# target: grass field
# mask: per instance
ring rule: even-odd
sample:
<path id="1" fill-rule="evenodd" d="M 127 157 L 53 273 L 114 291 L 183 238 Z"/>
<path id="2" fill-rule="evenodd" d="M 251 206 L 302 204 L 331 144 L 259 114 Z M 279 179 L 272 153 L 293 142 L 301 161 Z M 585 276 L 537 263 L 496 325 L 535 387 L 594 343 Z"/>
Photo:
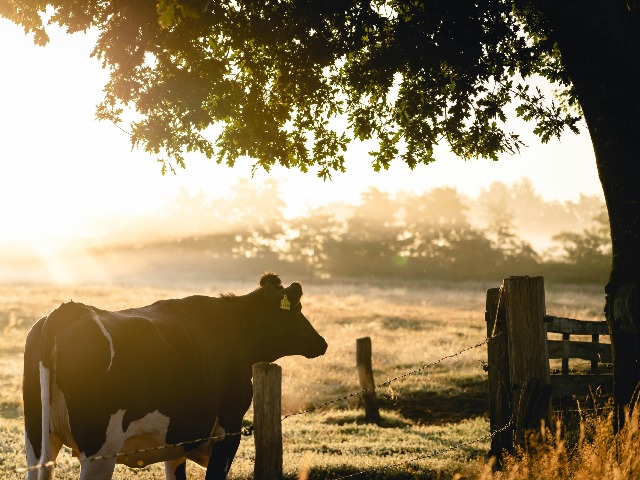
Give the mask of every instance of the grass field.
<path id="1" fill-rule="evenodd" d="M 370 470 L 357 478 L 452 478 L 455 474 L 472 475 L 484 459 L 490 442 L 485 440 L 430 458 L 406 462 L 489 434 L 486 372 L 482 368 L 487 348 L 483 345 L 392 383 L 390 387 L 378 391 L 383 407 L 381 425 L 364 425 L 356 397 L 335 402 L 315 412 L 286 418 L 283 424 L 285 478 L 335 478 L 365 470 Z M 462 350 L 483 340 L 485 336 L 484 307 L 486 289 L 498 285 L 425 283 L 416 285 L 324 283 L 304 285 L 303 311 L 329 343 L 325 356 L 311 360 L 293 356 L 279 361 L 283 368 L 283 414 L 293 413 L 359 391 L 355 362 L 355 339 L 366 336 L 372 337 L 374 376 L 378 384 Z M 245 293 L 254 288 L 255 284 L 227 282 L 223 284 L 197 285 L 181 287 L 0 285 L 0 478 L 8 480 L 24 478 L 23 422 L 21 400 L 22 358 L 24 340 L 30 325 L 64 301 L 74 300 L 107 309 L 118 309 L 149 304 L 157 299 L 198 294 L 216 295 L 223 292 Z M 602 319 L 603 296 L 600 287 L 553 286 L 547 286 L 547 311 L 555 315 L 586 319 Z M 245 438 L 231 470 L 231 479 L 252 478 L 254 452 L 252 438 Z M 137 470 L 118 466 L 115 478 L 164 479 L 163 468 L 159 464 Z M 79 464 L 64 450 L 58 459 L 57 478 L 78 478 Z M 205 471 L 190 464 L 190 478 L 203 479 Z"/>

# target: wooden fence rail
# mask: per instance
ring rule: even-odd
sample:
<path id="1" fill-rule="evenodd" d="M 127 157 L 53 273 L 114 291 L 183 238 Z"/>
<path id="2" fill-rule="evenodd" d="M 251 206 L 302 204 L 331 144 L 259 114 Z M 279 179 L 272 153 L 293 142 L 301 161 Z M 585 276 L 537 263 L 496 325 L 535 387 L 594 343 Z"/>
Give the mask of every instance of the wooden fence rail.
<path id="1" fill-rule="evenodd" d="M 488 344 L 488 363 L 491 431 L 499 430 L 510 420 L 514 423 L 513 431 L 506 431 L 493 437 L 490 453 L 500 459 L 502 451 L 512 452 L 516 446 L 525 447 L 528 436 L 527 431 L 539 429 L 541 421 L 550 422 L 552 418 L 551 396 L 559 397 L 562 409 L 567 407 L 569 397 L 588 395 L 591 389 L 599 387 L 609 389 L 612 383 L 612 374 L 599 372 L 599 364 L 612 362 L 611 344 L 600 342 L 600 336 L 610 335 L 605 321 L 587 321 L 547 315 L 544 294 L 544 279 L 540 277 L 509 277 L 503 281 L 502 288 L 488 289 L 486 304 L 487 335 L 491 338 Z M 581 359 L 590 362 L 589 374 L 571 374 L 569 359 Z M 550 374 L 549 359 L 562 359 L 560 374 Z M 576 341 L 571 335 L 591 336 L 591 341 Z M 562 334 L 562 340 L 548 339 L 548 333 Z"/>

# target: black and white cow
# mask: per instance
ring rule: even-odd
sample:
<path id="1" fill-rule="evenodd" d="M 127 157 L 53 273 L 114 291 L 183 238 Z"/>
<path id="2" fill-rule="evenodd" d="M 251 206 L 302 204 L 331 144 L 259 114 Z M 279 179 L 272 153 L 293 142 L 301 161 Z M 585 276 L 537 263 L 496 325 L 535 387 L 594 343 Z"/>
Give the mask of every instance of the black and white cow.
<path id="1" fill-rule="evenodd" d="M 80 480 L 110 480 L 117 462 L 136 468 L 163 460 L 167 479 L 185 479 L 186 458 L 206 467 L 206 479 L 225 479 L 239 444 L 241 436 L 223 434 L 240 432 L 242 420 L 252 401 L 252 364 L 259 362 L 270 362 L 287 355 L 303 355 L 310 359 L 324 354 L 328 345 L 301 312 L 302 287 L 297 282 L 284 289 L 276 274 L 264 274 L 259 288 L 244 296 L 225 295 L 218 298 L 199 296 L 160 301 L 146 307 L 110 312 L 79 303 L 65 303 L 35 324 L 26 339 L 23 391 L 28 472 L 28 480 L 52 478 L 52 464 L 63 444 L 69 446 L 81 462 Z M 214 440 L 188 442 L 215 436 Z M 126 454 L 138 450 L 145 452 Z"/>

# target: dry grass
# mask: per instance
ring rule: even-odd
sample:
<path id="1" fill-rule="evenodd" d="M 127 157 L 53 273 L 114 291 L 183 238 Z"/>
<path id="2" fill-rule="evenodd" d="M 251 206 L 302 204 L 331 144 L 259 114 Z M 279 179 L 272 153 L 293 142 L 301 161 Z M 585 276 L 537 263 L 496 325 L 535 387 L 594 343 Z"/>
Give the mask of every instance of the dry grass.
<path id="1" fill-rule="evenodd" d="M 640 478 L 640 428 L 639 415 L 640 411 L 637 407 L 631 417 L 627 416 L 625 427 L 617 436 L 613 434 L 611 416 L 584 416 L 580 424 L 580 434 L 577 443 L 570 448 L 558 424 L 555 434 L 543 429 L 541 433 L 542 441 L 538 441 L 533 448 L 533 453 L 521 453 L 506 459 L 502 471 L 495 473 L 491 473 L 491 465 L 484 466 L 477 476 L 479 480 L 539 480 L 592 479 L 625 480 Z"/>
<path id="2" fill-rule="evenodd" d="M 355 364 L 355 339 L 366 336 L 372 337 L 375 381 L 380 383 L 473 345 L 485 337 L 484 307 L 486 288 L 494 286 L 477 283 L 454 284 L 429 283 L 417 285 L 304 284 L 303 311 L 330 344 L 326 355 L 313 361 L 294 356 L 278 361 L 283 367 L 283 413 L 287 414 L 332 400 L 359 390 Z M 434 450 L 488 434 L 486 372 L 481 368 L 487 352 L 484 345 L 393 383 L 378 393 L 385 408 L 383 425 L 363 425 L 356 398 L 336 402 L 311 414 L 288 418 L 283 425 L 285 477 L 296 478 L 300 468 L 308 472 L 308 478 L 333 478 L 361 470 L 382 467 L 425 455 Z M 221 292 L 249 292 L 256 283 L 189 285 L 178 288 L 163 288 L 120 286 L 78 286 L 0 285 L 0 422 L 0 478 L 11 480 L 25 477 L 16 470 L 24 465 L 21 387 L 23 343 L 28 327 L 63 301 L 74 300 L 107 309 L 117 309 L 148 304 L 158 299 L 198 294 L 216 295 Z M 488 450 L 488 442 L 484 441 L 438 457 L 374 471 L 360 478 L 450 478 L 458 471 L 470 476 Z M 589 319 L 600 319 L 603 301 L 601 289 L 562 287 L 547 287 L 548 312 L 558 315 Z M 230 478 L 251 478 L 253 465 L 253 441 L 244 439 Z M 115 478 L 163 478 L 161 465 L 154 465 L 138 471 L 119 466 Z M 63 452 L 59 459 L 59 478 L 72 478 L 77 475 L 78 463 Z M 192 478 L 204 478 L 201 470 L 191 466 Z"/>

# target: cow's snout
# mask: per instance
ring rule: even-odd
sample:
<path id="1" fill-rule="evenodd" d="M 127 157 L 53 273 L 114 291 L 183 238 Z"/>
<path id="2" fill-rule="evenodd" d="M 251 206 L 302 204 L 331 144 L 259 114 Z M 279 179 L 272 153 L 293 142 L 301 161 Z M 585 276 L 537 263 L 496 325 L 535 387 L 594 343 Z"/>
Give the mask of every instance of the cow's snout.
<path id="1" fill-rule="evenodd" d="M 322 337 L 318 335 L 318 339 L 314 343 L 313 347 L 308 353 L 305 357 L 310 359 L 318 357 L 324 355 L 328 347 L 326 340 Z"/>

